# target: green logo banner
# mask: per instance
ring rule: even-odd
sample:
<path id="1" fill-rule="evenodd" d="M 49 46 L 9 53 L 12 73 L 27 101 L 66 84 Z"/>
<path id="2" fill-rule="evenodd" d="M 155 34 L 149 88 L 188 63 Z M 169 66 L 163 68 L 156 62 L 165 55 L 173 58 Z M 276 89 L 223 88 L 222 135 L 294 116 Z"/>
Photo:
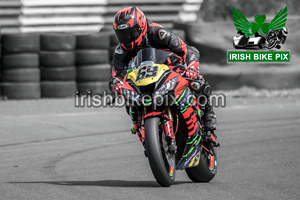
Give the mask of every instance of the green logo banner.
<path id="1" fill-rule="evenodd" d="M 232 50 L 228 50 L 227 53 L 227 63 L 245 63 L 249 62 L 258 63 L 290 63 L 291 61 L 291 52 L 289 51 L 242 51 Z"/>
<path id="2" fill-rule="evenodd" d="M 232 13 L 234 25 L 236 26 L 237 31 L 242 31 L 245 35 L 247 37 L 254 35 L 256 33 L 258 33 L 262 35 L 268 35 L 269 31 L 272 30 L 282 30 L 286 23 L 287 19 L 287 7 L 284 7 L 286 8 L 280 10 L 278 14 L 272 19 L 271 23 L 265 23 L 266 17 L 266 15 L 256 15 L 254 18 L 255 22 L 250 23 L 244 16 L 241 12 L 234 7 L 233 8 L 233 13 Z"/>

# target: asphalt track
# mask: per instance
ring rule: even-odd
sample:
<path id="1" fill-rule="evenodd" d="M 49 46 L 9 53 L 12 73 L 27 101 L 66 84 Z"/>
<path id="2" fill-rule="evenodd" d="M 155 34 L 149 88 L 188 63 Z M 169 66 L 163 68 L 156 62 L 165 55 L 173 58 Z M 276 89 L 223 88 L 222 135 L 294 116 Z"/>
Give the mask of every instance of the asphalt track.
<path id="1" fill-rule="evenodd" d="M 74 200 L 117 199 L 242 199 L 299 199 L 300 193 L 300 144 L 300 98 L 277 98 L 257 98 L 227 99 L 227 107 L 216 109 L 219 121 L 218 139 L 222 146 L 218 149 L 219 164 L 218 173 L 210 183 L 194 183 L 190 181 L 184 171 L 177 171 L 176 184 L 168 188 L 162 188 L 156 183 L 137 137 L 130 133 L 130 121 L 123 109 L 74 109 L 72 100 L 52 100 L 13 102 L 0 102 L 0 200 L 33 200 L 37 199 L 50 200 L 56 199 L 61 200 L 70 199 Z"/>

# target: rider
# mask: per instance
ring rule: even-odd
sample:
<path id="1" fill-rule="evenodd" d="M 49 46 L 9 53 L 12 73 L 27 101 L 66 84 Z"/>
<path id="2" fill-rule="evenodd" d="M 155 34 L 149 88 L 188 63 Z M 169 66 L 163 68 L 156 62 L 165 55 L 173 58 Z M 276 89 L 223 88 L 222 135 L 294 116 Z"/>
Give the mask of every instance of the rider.
<path id="1" fill-rule="evenodd" d="M 271 49 L 275 47 L 275 48 L 280 49 L 281 47 L 280 43 L 284 44 L 287 38 L 288 30 L 288 28 L 287 27 L 283 27 L 282 30 L 270 30 L 266 38 L 268 43 L 268 48 Z"/>
<path id="2" fill-rule="evenodd" d="M 137 7 L 129 7 L 119 10 L 114 18 L 113 27 L 116 35 L 120 43 L 118 45 L 115 50 L 113 58 L 113 65 L 112 76 L 110 82 L 110 88 L 113 93 L 120 92 L 124 77 L 128 68 L 128 64 L 140 49 L 151 47 L 161 50 L 167 50 L 173 52 L 167 60 L 167 65 L 172 69 L 172 65 L 179 62 L 184 63 L 187 65 L 185 77 L 189 79 L 198 80 L 200 85 L 194 93 L 199 94 L 204 94 L 209 98 L 211 92 L 209 84 L 203 78 L 199 73 L 199 53 L 197 49 L 191 46 L 186 45 L 181 39 L 162 26 L 147 19 L 143 12 Z M 180 111 L 181 111 L 188 127 L 188 141 L 192 139 L 197 135 L 199 126 L 195 114 L 195 106 L 191 105 L 191 103 L 187 101 L 186 95 L 191 95 L 192 93 L 188 87 L 183 98 L 179 98 Z M 206 131 L 214 131 L 217 125 L 216 116 L 209 102 L 205 107 L 204 114 L 204 125 Z M 134 128 L 138 130 L 135 118 L 137 117 L 130 113 L 132 119 Z M 141 141 L 144 143 L 143 134 L 137 131 Z"/>

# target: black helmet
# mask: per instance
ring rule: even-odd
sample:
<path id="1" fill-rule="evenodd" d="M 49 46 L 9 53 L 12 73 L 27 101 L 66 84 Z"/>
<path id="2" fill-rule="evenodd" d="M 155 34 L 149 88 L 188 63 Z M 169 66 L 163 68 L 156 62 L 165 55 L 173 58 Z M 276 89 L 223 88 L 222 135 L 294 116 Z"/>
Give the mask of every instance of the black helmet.
<path id="1" fill-rule="evenodd" d="M 146 18 L 143 12 L 137 7 L 127 7 L 118 11 L 114 18 L 114 20 L 113 24 L 116 35 L 123 48 L 130 51 L 140 46 L 146 34 L 147 30 L 147 23 Z"/>

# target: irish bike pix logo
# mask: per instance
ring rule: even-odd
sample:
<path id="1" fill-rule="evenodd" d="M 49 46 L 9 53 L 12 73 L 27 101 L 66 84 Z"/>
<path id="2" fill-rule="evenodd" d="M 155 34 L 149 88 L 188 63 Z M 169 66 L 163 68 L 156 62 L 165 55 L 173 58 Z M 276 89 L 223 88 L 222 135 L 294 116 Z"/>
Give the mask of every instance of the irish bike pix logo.
<path id="1" fill-rule="evenodd" d="M 272 19 L 270 23 L 266 23 L 266 15 L 257 15 L 254 17 L 254 21 L 250 23 L 244 15 L 237 9 L 233 6 L 233 21 L 237 31 L 237 35 L 233 37 L 233 47 L 237 50 L 227 50 L 227 62 L 230 63 L 291 63 L 291 51 L 289 50 L 284 51 L 280 50 L 287 40 L 288 30 L 286 26 L 287 18 L 287 7 L 280 10 L 276 16 Z"/>

